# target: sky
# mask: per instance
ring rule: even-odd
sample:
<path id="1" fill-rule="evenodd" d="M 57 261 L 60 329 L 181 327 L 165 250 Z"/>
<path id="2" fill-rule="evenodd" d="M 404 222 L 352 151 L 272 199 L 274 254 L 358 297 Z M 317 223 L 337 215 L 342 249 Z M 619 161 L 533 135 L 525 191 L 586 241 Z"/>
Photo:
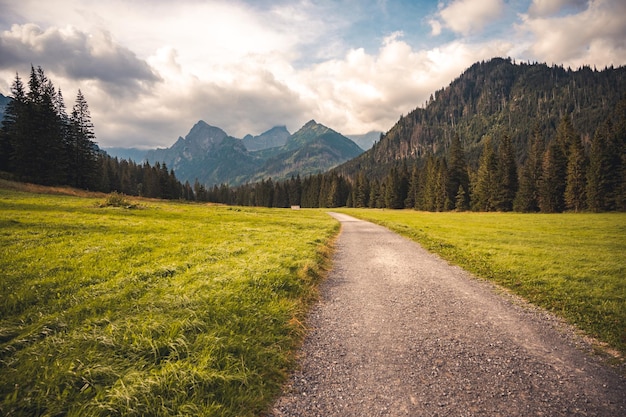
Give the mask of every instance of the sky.
<path id="1" fill-rule="evenodd" d="M 586 65 L 599 69 L 626 64 L 626 1 L 618 0 L 179 0 L 0 0 L 0 94 L 9 95 L 16 73 L 27 83 L 31 67 L 41 66 L 57 88 L 61 88 L 68 110 L 72 107 L 79 88 L 88 102 L 98 144 L 102 147 L 169 147 L 200 119 L 236 137 L 256 135 L 282 124 L 292 133 L 312 119 L 346 135 L 389 130 L 401 116 L 424 104 L 432 93 L 448 85 L 473 63 L 497 57 L 576 68 Z"/>

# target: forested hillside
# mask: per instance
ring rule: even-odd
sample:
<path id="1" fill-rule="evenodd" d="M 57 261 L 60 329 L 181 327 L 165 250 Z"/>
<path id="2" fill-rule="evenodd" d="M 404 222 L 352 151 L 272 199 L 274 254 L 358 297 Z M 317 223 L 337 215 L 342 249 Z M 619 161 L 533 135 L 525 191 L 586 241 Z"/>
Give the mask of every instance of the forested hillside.
<path id="1" fill-rule="evenodd" d="M 360 172 L 382 179 L 389 169 L 388 163 L 405 159 L 422 159 L 431 153 L 436 156 L 449 152 L 453 136 L 458 135 L 465 150 L 468 164 L 473 168 L 477 168 L 484 141 L 489 136 L 495 141 L 506 135 L 510 138 L 518 165 L 524 163 L 528 154 L 528 145 L 534 137 L 539 137 L 548 142 L 555 138 L 557 127 L 564 116 L 568 116 L 575 133 L 579 135 L 584 146 L 588 147 L 597 128 L 616 111 L 617 103 L 626 95 L 626 67 L 610 68 L 599 71 L 586 66 L 575 71 L 557 66 L 548 67 L 544 64 L 517 64 L 508 59 L 496 58 L 489 61 L 474 64 L 447 87 L 434 93 L 425 108 L 417 108 L 399 120 L 369 152 L 343 165 L 340 172 L 351 177 Z"/>

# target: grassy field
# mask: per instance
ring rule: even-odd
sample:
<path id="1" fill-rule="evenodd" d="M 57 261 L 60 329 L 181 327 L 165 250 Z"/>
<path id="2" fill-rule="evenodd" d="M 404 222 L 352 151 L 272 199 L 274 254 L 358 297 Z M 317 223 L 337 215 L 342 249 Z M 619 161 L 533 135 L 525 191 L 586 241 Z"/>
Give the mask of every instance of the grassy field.
<path id="1" fill-rule="evenodd" d="M 338 230 L 338 224 L 322 211 L 246 209 L 191 204 L 141 201 L 134 209 L 100 206 L 104 199 L 45 195 L 0 189 L 0 415 L 138 416 L 142 415 L 254 416 L 265 410 L 293 363 L 293 348 L 303 336 L 301 321 L 307 304 L 315 297 L 315 284 L 329 260 L 329 243 Z"/>
<path id="2" fill-rule="evenodd" d="M 481 277 L 490 279 L 522 296 L 533 303 L 553 311 L 622 354 L 626 354 L 626 213 L 586 214 L 523 214 L 501 213 L 433 213 L 410 211 L 391 211 L 350 209 L 341 211 L 354 216 L 376 222 L 419 242 L 425 247 L 455 264 L 459 265 Z"/>

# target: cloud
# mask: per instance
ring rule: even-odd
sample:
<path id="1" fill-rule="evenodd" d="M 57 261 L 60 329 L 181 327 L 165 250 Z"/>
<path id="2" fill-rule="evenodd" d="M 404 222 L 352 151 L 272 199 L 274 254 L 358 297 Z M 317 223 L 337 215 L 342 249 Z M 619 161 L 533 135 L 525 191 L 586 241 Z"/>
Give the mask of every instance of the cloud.
<path id="1" fill-rule="evenodd" d="M 361 48 L 350 50 L 344 58 L 327 61 L 313 66 L 300 74 L 299 84 L 305 87 L 301 94 L 316 103 L 314 110 L 316 120 L 348 134 L 364 132 L 370 130 L 386 131 L 395 123 L 401 114 L 406 114 L 427 100 L 431 94 L 447 84 L 469 66 L 480 59 L 487 59 L 495 55 L 506 56 L 512 45 L 505 42 L 493 41 L 478 45 L 472 45 L 457 41 L 428 50 L 416 50 L 402 39 L 401 33 L 395 33 L 385 39 L 376 54 L 368 54 Z"/>
<path id="2" fill-rule="evenodd" d="M 528 10 L 528 14 L 533 17 L 537 17 L 548 16 L 561 13 L 565 10 L 582 10 L 586 7 L 589 0 L 533 0 Z"/>
<path id="3" fill-rule="evenodd" d="M 538 60 L 550 63 L 557 63 L 576 68 L 583 65 L 623 65 L 626 61 L 626 18 L 626 4 L 621 0 L 591 0 L 586 9 L 577 13 L 558 16 L 540 14 L 537 18 L 537 10 L 532 11 L 532 7 L 539 3 L 535 2 L 527 14 L 521 16 L 522 22 L 518 27 L 518 32 L 531 37 L 525 54 Z M 543 14 L 550 11 L 543 8 Z"/>
<path id="4" fill-rule="evenodd" d="M 99 142 L 104 146 L 169 146 L 200 118 L 240 138 L 248 133 L 258 134 L 280 123 L 293 131 L 312 118 L 344 134 L 389 129 L 398 119 L 426 101 L 433 92 L 447 85 L 474 62 L 498 56 L 569 65 L 625 65 L 626 57 L 625 3 L 621 0 L 515 0 L 441 0 L 440 5 L 409 0 L 327 1 L 299 0 L 182 0 L 178 2 L 139 0 L 72 0 L 0 2 L 0 84 L 0 91 L 7 95 L 16 71 L 26 78 L 31 64 L 41 65 L 57 87 L 62 87 L 67 100 L 80 88 L 88 100 Z"/>
<path id="5" fill-rule="evenodd" d="M 440 35 L 442 31 L 442 27 L 441 22 L 435 19 L 431 19 L 430 21 L 429 19 L 429 24 L 431 27 L 431 34 L 432 36 L 436 36 Z"/>
<path id="6" fill-rule="evenodd" d="M 79 80 L 91 80 L 98 81 L 119 89 L 136 89 L 145 84 L 152 84 L 159 79 L 146 62 L 138 59 L 132 51 L 115 43 L 108 32 L 98 32 L 91 35 L 72 27 L 63 28 L 51 27 L 44 30 L 37 25 L 31 23 L 22 25 L 13 25 L 10 31 L 5 31 L 0 34 L 0 69 L 13 69 L 32 64 L 53 72 L 57 75 Z"/>
<path id="7" fill-rule="evenodd" d="M 482 31 L 483 28 L 501 15 L 504 5 L 502 0 L 456 0 L 451 3 L 439 11 L 438 15 L 444 26 L 459 34 L 466 35 Z M 437 33 L 437 26 L 431 23 L 433 35 Z"/>

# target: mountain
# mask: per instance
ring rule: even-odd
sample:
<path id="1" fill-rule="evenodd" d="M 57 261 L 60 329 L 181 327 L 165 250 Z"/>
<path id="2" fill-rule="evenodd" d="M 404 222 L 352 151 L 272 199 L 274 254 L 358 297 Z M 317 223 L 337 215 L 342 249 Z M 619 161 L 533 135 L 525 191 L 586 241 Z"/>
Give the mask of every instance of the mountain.
<path id="1" fill-rule="evenodd" d="M 372 131 L 365 134 L 359 135 L 345 135 L 350 139 L 358 145 L 362 149 L 366 151 L 370 149 L 376 141 L 380 140 L 383 133 L 378 131 Z"/>
<path id="2" fill-rule="evenodd" d="M 574 70 L 542 64 L 515 63 L 509 59 L 495 58 L 486 62 L 478 62 L 470 67 L 447 87 L 438 91 L 432 96 L 425 108 L 417 108 L 399 120 L 370 150 L 337 168 L 338 172 L 353 178 L 359 171 L 372 178 L 383 178 L 391 167 L 402 161 L 423 161 L 426 154 L 443 155 L 449 148 L 453 136 L 458 135 L 465 150 L 467 161 L 472 169 L 476 169 L 485 138 L 492 137 L 496 143 L 505 135 L 509 137 L 513 145 L 517 162 L 521 164 L 526 159 L 530 139 L 538 135 L 547 143 L 556 136 L 556 129 L 563 116 L 570 115 L 573 128 L 588 146 L 595 131 L 615 109 L 618 102 L 626 94 L 626 67 L 610 68 L 598 71 L 587 66 Z"/>
<path id="3" fill-rule="evenodd" d="M 361 154 L 363 150 L 350 139 L 327 127 L 312 120 L 288 138 L 287 142 L 282 147 L 277 149 L 276 154 L 268 159 L 263 166 L 250 180 L 257 181 L 267 177 L 279 180 L 299 175 L 303 176 L 316 173 L 322 173 L 336 166 Z"/>
<path id="4" fill-rule="evenodd" d="M 284 146 L 290 134 L 286 128 L 286 126 L 276 126 L 258 136 L 247 135 L 243 138 L 243 142 L 247 150 L 252 151 L 257 151 Z"/>
<path id="5" fill-rule="evenodd" d="M 348 138 L 312 120 L 295 133 L 282 140 L 287 131 L 284 126 L 276 127 L 256 137 L 249 135 L 247 143 L 251 143 L 261 150 L 251 151 L 246 148 L 244 140 L 232 137 L 220 128 L 209 125 L 203 121 L 199 121 L 184 138 L 180 137 L 170 148 L 148 151 L 145 156 L 150 163 L 161 162 L 174 171 L 179 180 L 194 183 L 196 179 L 202 184 L 209 186 L 225 183 L 231 185 L 236 185 L 268 178 L 276 180 L 288 179 L 293 176 L 324 172 L 362 153 L 362 149 Z M 263 147 L 283 142 L 282 146 Z"/>
<path id="6" fill-rule="evenodd" d="M 149 151 L 146 155 L 146 159 L 152 163 L 161 162 L 166 164 L 169 169 L 173 169 L 178 179 L 192 183 L 197 179 L 205 185 L 225 183 L 238 184 L 258 169 L 262 162 L 247 151 L 242 140 L 228 136 L 222 129 L 212 126 L 201 120 L 195 124 L 185 138 L 180 137 L 170 148 Z"/>
<path id="7" fill-rule="evenodd" d="M 0 94 L 0 126 L 4 118 L 4 110 L 6 106 L 11 100 L 11 98 Z"/>
<path id="8" fill-rule="evenodd" d="M 106 153 L 112 157 L 120 159 L 131 160 L 137 163 L 142 163 L 146 158 L 146 154 L 150 151 L 147 149 L 130 148 L 116 147 L 106 147 L 102 148 Z"/>

